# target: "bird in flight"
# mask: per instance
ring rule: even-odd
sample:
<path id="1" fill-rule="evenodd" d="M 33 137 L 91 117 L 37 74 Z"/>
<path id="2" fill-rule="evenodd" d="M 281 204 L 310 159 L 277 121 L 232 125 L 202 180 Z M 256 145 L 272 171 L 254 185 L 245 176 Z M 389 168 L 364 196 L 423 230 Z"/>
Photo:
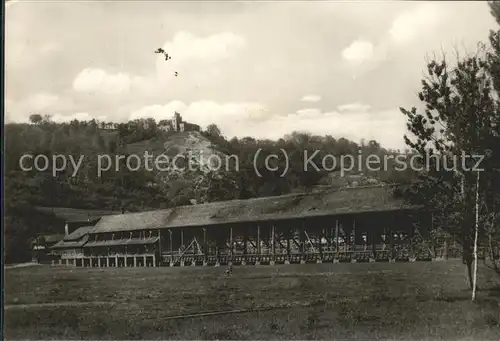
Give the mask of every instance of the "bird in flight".
<path id="1" fill-rule="evenodd" d="M 165 56 L 165 60 L 167 60 L 167 61 L 171 59 L 171 55 L 170 57 L 169 54 L 165 52 L 166 51 L 162 48 L 158 48 L 155 52 L 157 54 L 164 54 Z"/>
<path id="2" fill-rule="evenodd" d="M 161 54 L 165 55 L 165 60 L 167 61 L 171 59 L 171 57 L 168 53 L 167 54 L 163 48 L 159 48 L 154 51 L 156 55 L 157 54 Z M 174 74 L 175 78 L 176 77 L 178 76 L 178 72 L 175 71 Z"/>

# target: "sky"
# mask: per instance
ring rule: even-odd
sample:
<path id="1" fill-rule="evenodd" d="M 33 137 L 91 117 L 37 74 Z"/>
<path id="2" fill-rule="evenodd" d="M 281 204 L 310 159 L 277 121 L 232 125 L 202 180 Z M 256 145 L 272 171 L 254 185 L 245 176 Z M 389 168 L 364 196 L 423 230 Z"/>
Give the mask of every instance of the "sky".
<path id="1" fill-rule="evenodd" d="M 57 123 L 74 119 L 122 122 L 132 119 L 153 117 L 158 120 L 170 118 L 176 110 L 189 122 L 201 125 L 217 124 L 225 137 L 279 138 L 296 130 L 358 141 L 375 139 L 386 148 L 403 149 L 406 119 L 398 107 L 419 106 L 418 94 L 427 58 L 445 56 L 453 60 L 456 51 L 474 53 L 479 41 L 487 42 L 489 30 L 498 28 L 485 2 L 462 2 L 358 1 L 354 2 L 300 1 L 249 2 L 141 1 L 34 1 L 14 0 L 6 5 L 5 108 L 7 122 L 26 122 L 32 113 L 49 114 Z M 163 47 L 172 58 L 167 60 L 153 51 Z"/>

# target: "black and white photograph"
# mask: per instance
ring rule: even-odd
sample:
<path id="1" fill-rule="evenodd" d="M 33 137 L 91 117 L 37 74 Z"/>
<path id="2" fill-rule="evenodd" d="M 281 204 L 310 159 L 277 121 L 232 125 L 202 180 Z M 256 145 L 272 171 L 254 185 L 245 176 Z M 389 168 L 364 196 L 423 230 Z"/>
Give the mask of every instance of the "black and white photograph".
<path id="1" fill-rule="evenodd" d="M 500 1 L 294 1 L 4 0 L 2 153 L 3 227 L 3 339 L 8 340 L 445 340 L 500 341 Z"/>

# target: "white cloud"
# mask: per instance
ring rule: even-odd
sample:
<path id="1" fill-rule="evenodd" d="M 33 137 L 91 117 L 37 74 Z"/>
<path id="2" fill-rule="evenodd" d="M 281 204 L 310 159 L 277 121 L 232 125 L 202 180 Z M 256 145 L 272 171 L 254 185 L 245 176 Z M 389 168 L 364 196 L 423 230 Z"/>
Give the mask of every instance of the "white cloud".
<path id="1" fill-rule="evenodd" d="M 301 101 L 306 102 L 319 102 L 321 99 L 322 98 L 318 95 L 307 95 L 303 97 L 302 97 Z"/>
<path id="2" fill-rule="evenodd" d="M 44 110 L 48 109 L 59 101 L 59 97 L 52 94 L 46 93 L 40 93 L 32 95 L 28 98 L 24 104 L 24 105 L 28 110 L 33 111 Z"/>
<path id="3" fill-rule="evenodd" d="M 192 60 L 202 60 L 212 62 L 228 58 L 236 51 L 245 46 L 246 42 L 242 37 L 230 32 L 225 32 L 205 37 L 198 37 L 188 32 L 182 31 L 177 33 L 171 41 L 167 41 L 162 48 L 173 58 L 168 61 L 173 63 L 184 62 L 188 62 Z M 159 56 L 159 59 L 165 60 L 164 56 Z"/>
<path id="4" fill-rule="evenodd" d="M 296 114 L 301 116 L 302 117 L 312 117 L 316 116 L 321 113 L 321 110 L 317 108 L 306 108 L 304 109 L 299 109 L 296 113 Z"/>
<path id="5" fill-rule="evenodd" d="M 175 112 L 182 112 L 186 107 L 185 103 L 178 101 L 174 101 L 164 105 L 154 105 L 146 106 L 132 112 L 129 117 L 130 120 L 146 118 L 153 118 L 158 121 L 171 118 Z"/>
<path id="6" fill-rule="evenodd" d="M 76 77 L 73 83 L 73 89 L 80 92 L 88 92 L 92 93 L 97 92 L 101 92 L 107 94 L 114 94 L 125 93 L 130 90 L 132 83 L 132 78 L 127 74 L 123 73 L 111 74 L 102 69 L 88 68 L 81 71 Z"/>
<path id="7" fill-rule="evenodd" d="M 345 67 L 351 74 L 352 79 L 355 79 L 362 74 L 366 72 L 374 69 L 380 66 L 381 63 L 387 59 L 388 51 L 388 46 L 387 42 L 383 40 L 377 45 L 371 42 L 363 40 L 355 40 L 348 47 L 342 50 L 342 58 L 346 63 Z"/>
<path id="8" fill-rule="evenodd" d="M 337 107 L 338 111 L 343 112 L 347 112 L 345 111 L 352 112 L 364 112 L 368 111 L 371 107 L 372 106 L 368 105 L 356 102 L 357 103 L 354 103 L 344 104 Z"/>
<path id="9" fill-rule="evenodd" d="M 43 115 L 51 111 L 59 110 L 60 107 L 65 105 L 67 101 L 53 94 L 45 92 L 39 92 L 41 93 L 36 93 L 20 100 L 13 100 L 8 94 L 6 95 L 5 106 L 7 121 L 12 122 L 14 121 L 19 122 L 28 122 L 30 114 L 38 113 Z"/>
<path id="10" fill-rule="evenodd" d="M 443 19 L 442 15 L 445 14 L 440 9 L 438 5 L 429 3 L 423 3 L 425 4 L 420 4 L 414 9 L 410 11 L 405 11 L 399 14 L 393 22 L 389 33 L 394 42 L 399 43 L 407 43 L 414 40 L 419 37 L 430 32 L 434 32 L 439 21 Z"/>
<path id="11" fill-rule="evenodd" d="M 356 63 L 360 63 L 371 60 L 374 56 L 375 51 L 374 50 L 374 45 L 370 42 L 362 40 L 357 40 L 352 42 L 349 46 L 342 51 L 342 56 L 345 60 Z"/>
<path id="12" fill-rule="evenodd" d="M 26 123 L 29 121 L 28 116 L 25 111 L 18 111 L 16 105 L 17 103 L 11 99 L 6 95 L 5 104 L 4 102 L 5 112 L 5 123 L 12 123 L 16 122 L 21 123 Z"/>
<path id="13" fill-rule="evenodd" d="M 341 52 L 343 59 L 348 62 L 352 70 L 354 79 L 359 73 L 361 73 L 379 66 L 381 62 L 386 61 L 389 56 L 393 58 L 398 54 L 407 54 L 407 48 L 412 48 L 412 55 L 418 55 L 413 52 L 417 48 L 419 53 L 425 54 L 421 41 L 427 45 L 436 39 L 435 32 L 439 23 L 446 20 L 447 11 L 439 4 L 426 3 L 414 5 L 413 9 L 400 12 L 393 21 L 390 28 L 383 37 L 382 36 L 377 44 L 366 40 L 355 40 Z M 414 45 L 416 41 L 419 45 Z M 421 54 L 417 56 L 421 59 Z M 401 56 L 398 58 L 405 58 Z"/>

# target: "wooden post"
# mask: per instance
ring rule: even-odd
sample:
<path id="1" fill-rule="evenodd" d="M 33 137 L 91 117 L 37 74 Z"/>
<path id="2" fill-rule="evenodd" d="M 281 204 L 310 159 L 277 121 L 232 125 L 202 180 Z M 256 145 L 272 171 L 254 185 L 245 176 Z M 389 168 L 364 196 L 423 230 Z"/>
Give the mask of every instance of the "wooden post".
<path id="1" fill-rule="evenodd" d="M 169 235 L 169 263 L 172 263 L 173 261 L 173 237 L 172 235 L 173 233 L 171 229 L 168 229 Z"/>
<path id="2" fill-rule="evenodd" d="M 260 258 L 261 255 L 261 247 L 260 230 L 260 225 L 257 225 L 257 253 Z"/>
<path id="3" fill-rule="evenodd" d="M 291 248 L 290 241 L 291 235 L 294 233 L 292 233 L 290 228 L 289 227 L 286 231 L 287 243 L 286 242 L 287 248 L 287 260 L 290 261 Z"/>
<path id="4" fill-rule="evenodd" d="M 180 231 L 180 235 L 181 247 L 179 250 L 179 255 L 181 252 L 181 248 L 183 252 L 184 250 L 184 231 L 181 227 Z"/>
<path id="5" fill-rule="evenodd" d="M 271 226 L 271 247 L 272 259 L 274 262 L 275 258 L 275 227 L 273 223 Z"/>
<path id="6" fill-rule="evenodd" d="M 232 227 L 229 228 L 230 236 L 229 240 L 230 246 L 230 258 L 232 262 L 233 256 L 234 247 L 233 242 L 233 231 Z"/>
<path id="7" fill-rule="evenodd" d="M 300 243 L 300 248 L 302 262 L 303 260 L 304 262 L 306 257 L 305 252 L 305 230 L 304 221 L 302 221 L 301 224 L 299 232 L 300 239 L 299 237 Z"/>
<path id="8" fill-rule="evenodd" d="M 242 237 L 242 243 L 239 245 L 242 245 L 243 248 L 242 253 L 242 257 L 240 257 L 240 264 L 242 265 L 246 265 L 247 261 L 247 225 L 245 224 L 239 228 L 243 230 L 241 231 Z"/>
<path id="9" fill-rule="evenodd" d="M 356 261 L 357 257 L 356 248 L 356 221 L 353 217 L 352 237 L 353 238 L 352 242 L 352 246 L 351 247 L 353 252 L 351 257 L 355 257 L 350 259 Z"/>
<path id="10" fill-rule="evenodd" d="M 394 234 L 392 227 L 390 228 L 389 229 L 389 246 L 390 254 L 389 259 L 391 262 L 395 261 L 394 252 L 394 238 L 393 234 Z"/>
<path id="11" fill-rule="evenodd" d="M 246 261 L 247 251 L 247 238 L 248 240 L 247 232 L 247 228 L 246 224 L 243 228 L 243 253 L 245 261 Z"/>
<path id="12" fill-rule="evenodd" d="M 339 258 L 339 223 L 337 218 L 336 221 L 335 234 L 335 238 L 336 256 L 337 261 Z"/>
<path id="13" fill-rule="evenodd" d="M 323 250 L 322 241 L 324 234 L 324 229 L 322 228 L 320 229 L 319 238 L 319 247 L 320 259 L 323 260 Z"/>
<path id="14" fill-rule="evenodd" d="M 208 253 L 207 236 L 207 229 L 205 228 L 203 228 L 203 242 L 204 246 L 203 248 L 204 258 L 204 262 L 206 263 L 208 259 Z"/>
<path id="15" fill-rule="evenodd" d="M 161 231 L 159 228 L 158 233 L 158 239 L 159 237 L 158 244 L 158 250 L 160 262 L 163 258 L 162 257 L 162 240 Z"/>
<path id="16" fill-rule="evenodd" d="M 372 248 L 372 256 L 375 260 L 376 258 L 376 244 L 375 231 L 371 230 L 370 231 L 370 241 Z"/>

